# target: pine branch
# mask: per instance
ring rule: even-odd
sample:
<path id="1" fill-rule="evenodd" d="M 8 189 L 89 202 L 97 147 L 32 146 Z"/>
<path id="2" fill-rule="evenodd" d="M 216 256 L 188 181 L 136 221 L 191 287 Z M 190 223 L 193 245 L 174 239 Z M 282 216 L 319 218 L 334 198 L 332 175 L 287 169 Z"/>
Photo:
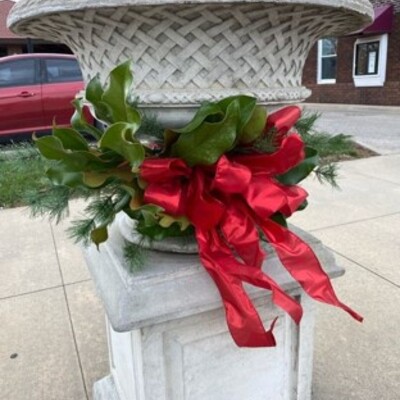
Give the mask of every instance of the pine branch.
<path id="1" fill-rule="evenodd" d="M 69 201 L 72 194 L 72 190 L 65 186 L 50 186 L 49 188 L 39 192 L 31 191 L 27 192 L 24 199 L 26 203 L 29 206 L 32 217 L 47 216 L 51 221 L 55 221 L 57 224 L 63 219 L 69 215 Z"/>
<path id="2" fill-rule="evenodd" d="M 327 184 L 331 185 L 334 189 L 339 189 L 339 185 L 337 183 L 338 174 L 338 170 L 337 165 L 332 163 L 329 163 L 324 165 L 320 165 L 314 172 L 318 180 L 321 184 Z"/>
<path id="3" fill-rule="evenodd" d="M 42 217 L 47 216 L 50 221 L 55 221 L 57 224 L 69 215 L 69 201 L 74 198 L 79 198 L 88 199 L 95 194 L 93 190 L 83 187 L 73 189 L 66 186 L 53 185 L 49 180 L 49 186 L 39 191 L 27 191 L 25 194 L 23 199 L 25 204 L 29 207 L 32 217 Z"/>
<path id="4" fill-rule="evenodd" d="M 155 138 L 162 140 L 164 139 L 164 128 L 158 120 L 155 114 L 147 113 L 143 113 L 142 116 L 141 126 L 140 127 L 137 134 L 139 137 L 142 135 Z"/>
<path id="5" fill-rule="evenodd" d="M 136 244 L 132 243 L 126 241 L 124 247 L 123 252 L 125 261 L 127 264 L 131 272 L 136 272 L 141 270 L 146 260 L 146 251 L 140 244 Z"/>
<path id="6" fill-rule="evenodd" d="M 304 113 L 302 117 L 296 124 L 295 126 L 299 134 L 303 137 L 309 135 L 313 132 L 316 121 L 320 118 L 321 114 L 317 113 Z"/>
<path id="7" fill-rule="evenodd" d="M 254 143 L 253 148 L 258 151 L 264 153 L 272 153 L 276 151 L 277 147 L 275 143 L 275 137 L 272 133 L 259 139 Z"/>
<path id="8" fill-rule="evenodd" d="M 112 223 L 118 213 L 128 205 L 130 197 L 123 189 L 113 189 L 115 190 L 107 195 L 99 194 L 88 204 L 84 211 L 84 215 L 88 217 L 73 222 L 71 227 L 68 230 L 69 236 L 77 242 L 81 242 L 88 246 L 91 240 L 91 234 L 93 230 L 100 226 L 106 226 Z"/>
<path id="9" fill-rule="evenodd" d="M 89 218 L 85 219 L 77 220 L 72 221 L 72 226 L 66 230 L 70 238 L 74 240 L 76 244 L 77 243 L 82 242 L 85 246 L 89 246 L 91 240 L 90 236 L 92 231 L 96 228 L 96 222 L 94 218 Z"/>
<path id="10" fill-rule="evenodd" d="M 85 209 L 85 214 L 90 216 L 99 224 L 103 224 L 107 223 L 113 219 L 115 214 L 113 196 L 113 194 L 105 197 L 104 196 L 100 196 L 92 201 Z"/>

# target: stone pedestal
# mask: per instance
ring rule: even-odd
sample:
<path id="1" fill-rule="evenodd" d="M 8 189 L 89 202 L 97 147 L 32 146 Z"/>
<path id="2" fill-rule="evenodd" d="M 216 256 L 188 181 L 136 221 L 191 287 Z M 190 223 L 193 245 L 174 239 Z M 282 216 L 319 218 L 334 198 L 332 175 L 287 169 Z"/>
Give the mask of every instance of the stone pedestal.
<path id="1" fill-rule="evenodd" d="M 227 328 L 221 299 L 213 282 L 201 265 L 197 255 L 170 253 L 150 250 L 144 255 L 145 263 L 141 272 L 131 273 L 125 264 L 122 253 L 123 236 L 121 226 L 124 222 L 121 218 L 112 228 L 109 241 L 98 251 L 94 246 L 86 250 L 86 258 L 99 294 L 106 306 L 111 375 L 95 384 L 94 400 L 246 400 L 310 400 L 311 394 L 314 312 L 314 304 L 302 291 L 284 269 L 270 248 L 266 245 L 269 256 L 263 268 L 285 289 L 300 300 L 304 308 L 305 315 L 301 325 L 297 327 L 288 316 L 272 305 L 268 291 L 248 287 L 249 291 L 267 327 L 275 316 L 279 316 L 275 331 L 278 344 L 277 348 L 251 349 L 239 349 L 234 343 Z M 332 255 L 320 242 L 308 234 L 294 229 L 298 235 L 311 245 L 324 267 L 332 278 L 344 273 L 338 268 Z"/>
<path id="2" fill-rule="evenodd" d="M 259 104 L 267 104 L 273 107 L 303 101 L 311 92 L 302 86 L 302 71 L 309 51 L 317 40 L 325 36 L 335 36 L 354 31 L 371 22 L 373 11 L 369 0 L 61 0 L 20 0 L 14 7 L 9 19 L 9 26 L 14 32 L 23 36 L 49 39 L 67 44 L 78 58 L 86 81 L 98 73 L 104 81 L 111 69 L 130 58 L 134 62 L 135 92 L 143 109 L 158 113 L 165 126 L 179 126 L 189 121 L 199 103 L 219 100 L 230 95 L 249 94 L 257 98 Z M 214 284 L 201 265 L 196 255 L 149 251 L 143 270 L 132 275 L 125 266 L 122 251 L 124 240 L 119 226 L 115 223 L 109 240 L 98 252 L 94 247 L 87 250 L 86 257 L 100 296 L 103 300 L 107 311 L 111 368 L 111 375 L 95 385 L 95 400 L 310 400 L 313 335 L 313 306 L 297 285 L 285 272 L 275 256 L 269 255 L 265 270 L 285 289 L 300 300 L 306 311 L 301 327 L 296 327 L 288 317 L 272 306 L 267 292 L 249 288 L 252 298 L 259 307 L 266 324 L 279 314 L 276 332 L 278 347 L 271 349 L 238 349 L 228 333 L 220 297 Z M 341 274 L 331 254 L 315 239 L 303 232 L 299 234 L 311 245 L 332 278 Z"/>

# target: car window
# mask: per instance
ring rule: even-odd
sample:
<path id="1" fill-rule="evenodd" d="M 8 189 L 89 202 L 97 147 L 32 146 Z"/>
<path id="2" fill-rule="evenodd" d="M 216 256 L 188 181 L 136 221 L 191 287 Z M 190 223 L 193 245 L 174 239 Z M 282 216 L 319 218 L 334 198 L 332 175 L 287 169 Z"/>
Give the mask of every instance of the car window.
<path id="1" fill-rule="evenodd" d="M 47 82 L 51 83 L 80 81 L 83 79 L 81 71 L 79 65 L 77 61 L 72 59 L 45 59 L 45 65 L 47 76 Z"/>
<path id="2" fill-rule="evenodd" d="M 25 60 L 19 60 L 0 63 L 0 88 L 17 86 L 32 85 L 36 83 L 35 60 L 33 59 L 27 59 Z"/>

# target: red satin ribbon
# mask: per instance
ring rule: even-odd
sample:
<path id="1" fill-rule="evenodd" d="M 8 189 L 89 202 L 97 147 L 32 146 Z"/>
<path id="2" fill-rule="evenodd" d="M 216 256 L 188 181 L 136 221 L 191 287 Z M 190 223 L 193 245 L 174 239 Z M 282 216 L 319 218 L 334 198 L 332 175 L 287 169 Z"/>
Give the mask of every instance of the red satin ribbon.
<path id="1" fill-rule="evenodd" d="M 302 307 L 261 270 L 266 255 L 260 245 L 260 229 L 275 250 L 283 265 L 311 298 L 342 308 L 356 319 L 362 321 L 360 316 L 338 300 L 330 281 L 310 247 L 293 233 L 272 220 L 272 216 L 279 212 L 289 218 L 304 202 L 308 195 L 300 186 L 285 186 L 278 183 L 275 176 L 284 174 L 304 160 L 304 143 L 298 135 L 293 134 L 282 139 L 279 150 L 272 154 L 259 154 L 232 156 L 222 156 L 216 165 L 189 168 L 182 159 L 146 159 L 141 168 L 141 176 L 148 184 L 144 197 L 145 203 L 159 205 L 171 216 L 187 216 L 195 228 L 201 262 L 217 285 L 225 307 L 228 325 L 233 338 L 239 347 L 269 347 L 277 345 L 272 330 L 276 321 L 266 330 L 258 313 L 244 289 L 243 282 L 272 291 L 272 302 L 288 313 L 298 325 L 302 317 Z M 290 107 L 286 110 L 271 115 L 266 128 L 275 127 L 276 131 L 287 133 L 299 117 L 299 112 Z"/>

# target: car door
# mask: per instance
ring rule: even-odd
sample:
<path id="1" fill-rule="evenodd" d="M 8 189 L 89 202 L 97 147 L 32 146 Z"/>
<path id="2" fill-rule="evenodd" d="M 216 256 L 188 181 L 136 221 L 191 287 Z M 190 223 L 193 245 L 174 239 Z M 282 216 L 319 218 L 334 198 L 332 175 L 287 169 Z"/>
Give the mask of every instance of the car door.
<path id="1" fill-rule="evenodd" d="M 0 62 L 0 135 L 6 135 L 34 131 L 39 129 L 43 124 L 43 113 L 41 97 L 41 89 L 38 60 L 34 58 L 23 58 L 2 62 Z"/>
<path id="2" fill-rule="evenodd" d="M 51 126 L 54 120 L 58 126 L 68 126 L 74 110 L 72 103 L 78 92 L 84 89 L 84 85 L 82 75 L 78 62 L 73 58 L 42 58 L 43 75 L 42 94 L 43 108 L 45 123 Z"/>

